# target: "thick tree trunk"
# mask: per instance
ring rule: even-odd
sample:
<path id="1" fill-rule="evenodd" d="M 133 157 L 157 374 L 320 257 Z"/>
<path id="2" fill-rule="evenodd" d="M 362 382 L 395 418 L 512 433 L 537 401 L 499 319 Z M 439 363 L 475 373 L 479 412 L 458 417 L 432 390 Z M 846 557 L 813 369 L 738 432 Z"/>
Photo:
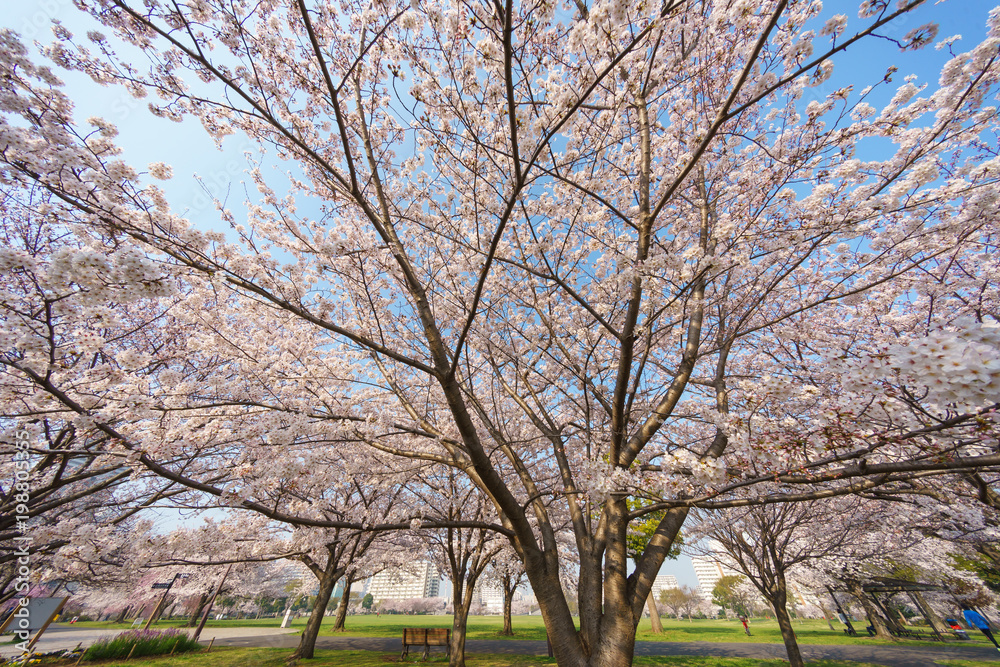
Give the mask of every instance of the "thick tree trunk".
<path id="1" fill-rule="evenodd" d="M 116 619 L 115 618 L 115 623 L 120 623 L 124 622 L 128 614 L 131 609 L 131 605 L 126 605 L 120 612 Z"/>
<path id="2" fill-rule="evenodd" d="M 461 596 L 453 596 L 454 612 L 452 629 L 449 648 L 449 667 L 465 667 L 465 653 L 467 619 L 469 607 L 462 602 L 455 599 Z"/>
<path id="3" fill-rule="evenodd" d="M 588 667 L 631 667 L 633 661 L 637 622 L 630 613 L 619 615 L 605 615 L 601 624 L 602 634 L 587 663 Z"/>
<path id="4" fill-rule="evenodd" d="M 938 634 L 945 635 L 949 634 L 950 630 L 928 604 L 920 592 L 914 591 L 909 594 L 911 599 L 918 607 L 921 612 L 928 621 L 931 626 Z"/>
<path id="5" fill-rule="evenodd" d="M 526 568 L 529 583 L 536 596 L 548 637 L 560 667 L 586 667 L 587 661 L 582 642 L 560 584 L 556 559 L 553 555 L 534 552 L 528 554 Z M 581 599 L 581 610 L 584 603 Z"/>
<path id="6" fill-rule="evenodd" d="M 580 627 L 578 642 L 583 658 L 597 644 L 600 638 L 600 624 L 602 612 L 605 605 L 602 582 L 601 560 L 581 552 L 577 596 L 579 621 Z M 561 662 L 555 647 L 553 642 L 553 651 L 556 656 L 557 662 Z M 549 631 L 550 640 L 554 639 L 553 633 Z"/>
<path id="7" fill-rule="evenodd" d="M 315 650 L 315 645 L 327 605 L 328 605 L 337 580 L 342 576 L 343 572 L 335 567 L 335 561 L 331 554 L 327 567 L 319 581 L 319 588 L 313 608 L 306 626 L 302 633 L 299 647 L 290 658 L 290 663 L 300 659 L 313 659 Z"/>
<path id="8" fill-rule="evenodd" d="M 627 507 L 622 501 L 618 507 L 604 507 L 616 515 L 607 517 L 608 524 L 621 526 L 605 551 L 599 554 L 582 553 L 579 572 L 579 598 L 580 628 L 578 632 L 559 579 L 559 566 L 554 552 L 527 551 L 522 553 L 529 582 L 537 598 L 557 662 L 560 667 L 630 667 L 633 657 L 637 624 L 653 579 L 663 562 L 687 514 L 687 510 L 670 510 L 641 559 L 632 583 L 625 566 L 627 561 L 625 532 Z M 636 593 L 641 580 L 642 594 Z"/>
<path id="9" fill-rule="evenodd" d="M 504 636 L 512 636 L 514 633 L 512 627 L 512 604 L 513 594 L 515 589 L 508 587 L 505 583 L 504 588 L 503 613 L 503 627 L 500 634 Z"/>
<path id="10" fill-rule="evenodd" d="M 631 667 L 634 653 L 637 620 L 628 606 L 606 606 L 606 612 L 599 618 L 598 631 L 589 644 L 581 632 L 577 632 L 562 592 L 554 593 L 539 589 L 533 582 L 532 587 L 538 597 L 548 635 L 559 667 Z M 547 613 L 547 609 L 565 607 L 565 613 Z M 552 589 L 559 585 L 555 582 L 547 582 Z M 581 610 L 584 603 L 581 598 Z"/>
<path id="11" fill-rule="evenodd" d="M 876 636 L 885 639 L 895 639 L 888 630 L 881 616 L 870 600 L 866 596 L 861 588 L 861 584 L 855 581 L 847 582 L 848 592 L 861 604 L 865 611 L 870 625 L 874 628 Z"/>
<path id="12" fill-rule="evenodd" d="M 347 576 L 340 601 L 338 605 L 336 619 L 333 628 L 335 632 L 346 632 L 346 618 L 349 604 L 352 581 Z"/>
<path id="13" fill-rule="evenodd" d="M 196 627 L 206 604 L 208 600 L 209 594 L 204 592 L 200 597 L 196 608 L 188 620 L 186 627 Z"/>
<path id="14" fill-rule="evenodd" d="M 831 617 L 831 612 L 820 602 L 819 607 L 831 631 L 837 631 L 832 624 Z"/>
<path id="15" fill-rule="evenodd" d="M 770 601 L 772 604 L 786 650 L 790 667 L 804 667 L 804 663 L 790 617 L 786 608 L 787 598 L 783 577 L 779 575 L 779 579 L 773 592 L 773 597 Z"/>
<path id="16" fill-rule="evenodd" d="M 660 617 L 652 592 L 651 592 L 647 599 L 647 607 L 649 612 L 651 623 L 651 631 L 655 634 L 663 634 L 663 629 Z"/>
<path id="17" fill-rule="evenodd" d="M 632 665 L 637 626 L 651 589 L 652 582 L 667 552 L 651 540 L 630 577 L 628 570 L 627 530 L 629 509 L 623 497 L 614 497 L 605 503 L 604 512 L 609 529 L 607 533 L 608 538 L 603 553 L 603 601 L 599 596 L 596 601 L 602 603 L 596 633 L 584 635 L 590 649 L 588 667 L 628 667 Z M 594 552 L 590 557 L 598 571 L 600 562 L 598 553 Z M 583 593 L 581 589 L 581 616 L 583 612 Z M 650 559 L 649 553 L 659 554 Z M 581 630 L 585 626 L 581 617 Z"/>

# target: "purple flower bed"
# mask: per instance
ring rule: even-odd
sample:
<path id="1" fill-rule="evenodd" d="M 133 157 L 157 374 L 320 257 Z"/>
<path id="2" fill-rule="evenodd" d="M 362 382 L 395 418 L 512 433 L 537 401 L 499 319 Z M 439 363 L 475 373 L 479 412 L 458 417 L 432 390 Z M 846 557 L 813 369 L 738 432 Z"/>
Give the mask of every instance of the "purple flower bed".
<path id="1" fill-rule="evenodd" d="M 175 628 L 163 630 L 128 630 L 112 637 L 102 639 L 88 648 L 85 654 L 85 660 L 113 659 L 126 657 L 131 653 L 132 657 L 159 655 L 173 652 L 177 653 L 199 649 L 199 644 Z"/>

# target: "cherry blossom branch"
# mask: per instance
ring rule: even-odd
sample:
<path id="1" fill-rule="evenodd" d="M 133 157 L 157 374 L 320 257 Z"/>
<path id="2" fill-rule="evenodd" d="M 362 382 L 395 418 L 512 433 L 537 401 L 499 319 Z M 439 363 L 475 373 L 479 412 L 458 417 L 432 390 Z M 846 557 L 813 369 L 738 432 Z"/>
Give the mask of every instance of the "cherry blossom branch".
<path id="1" fill-rule="evenodd" d="M 185 477 L 157 463 L 134 442 L 111 426 L 101 421 L 45 378 L 36 373 L 33 369 L 13 364 L 21 372 L 32 379 L 36 384 L 77 414 L 93 419 L 95 427 L 122 444 L 126 448 L 137 454 L 137 461 L 157 475 L 192 489 L 214 496 L 225 498 L 231 495 L 223 489 Z M 355 522 L 337 521 L 328 521 L 293 515 L 272 509 L 252 500 L 242 499 L 234 506 L 252 511 L 280 522 L 292 525 L 375 531 L 387 531 L 409 529 L 410 521 L 404 521 L 385 524 L 367 525 Z M 506 535 L 513 535 L 508 529 L 500 525 L 477 522 L 470 522 L 462 526 L 487 529 Z M 428 528 L 447 527 L 448 524 L 427 523 Z"/>

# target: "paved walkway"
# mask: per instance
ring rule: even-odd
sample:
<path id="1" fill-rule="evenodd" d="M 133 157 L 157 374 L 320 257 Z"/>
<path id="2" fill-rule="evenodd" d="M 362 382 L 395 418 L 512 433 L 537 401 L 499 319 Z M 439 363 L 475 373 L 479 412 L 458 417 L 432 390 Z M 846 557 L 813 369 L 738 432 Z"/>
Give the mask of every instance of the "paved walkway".
<path id="1" fill-rule="evenodd" d="M 833 659 L 866 662 L 894 667 L 938 667 L 938 660 L 974 659 L 1000 662 L 1000 654 L 995 649 L 977 646 L 952 646 L 930 647 L 925 646 L 845 645 L 799 645 L 805 660 Z M 784 644 L 719 643 L 711 642 L 644 642 L 636 643 L 636 656 L 686 656 L 744 657 L 760 659 L 786 659 Z M 394 638 L 337 637 L 322 636 L 317 639 L 317 648 L 321 649 L 373 651 L 398 654 L 401 650 L 401 640 Z M 466 644 L 466 652 L 533 655 L 546 655 L 545 641 L 501 640 L 469 640 Z M 218 638 L 215 645 L 294 648 L 298 643 L 298 636 L 272 636 L 264 637 Z M 205 628 L 202 639 L 211 639 L 211 628 Z"/>

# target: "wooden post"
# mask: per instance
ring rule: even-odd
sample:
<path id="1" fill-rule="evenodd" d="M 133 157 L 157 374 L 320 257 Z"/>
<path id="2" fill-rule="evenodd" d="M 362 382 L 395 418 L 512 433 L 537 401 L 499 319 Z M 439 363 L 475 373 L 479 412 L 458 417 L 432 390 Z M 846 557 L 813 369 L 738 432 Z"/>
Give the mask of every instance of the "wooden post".
<path id="1" fill-rule="evenodd" d="M 897 636 L 902 636 L 902 631 L 903 629 L 892 615 L 887 606 L 882 601 L 878 599 L 875 593 L 869 593 L 868 595 L 882 613 L 883 616 L 891 633 Z"/>
<path id="2" fill-rule="evenodd" d="M 131 649 L 127 657 L 126 656 L 126 661 L 129 660 L 132 656 L 137 646 L 138 642 L 136 642 Z"/>
<path id="3" fill-rule="evenodd" d="M 819 607 L 831 631 L 836 631 L 832 624 L 830 616 L 832 615 L 825 606 L 822 602 L 819 602 Z"/>
<path id="4" fill-rule="evenodd" d="M 839 615 L 844 619 L 844 622 L 848 629 L 850 635 L 857 635 L 851 623 L 850 618 L 841 606 L 831 587 L 826 587 L 834 602 Z"/>
<path id="5" fill-rule="evenodd" d="M 172 586 L 181 575 L 180 573 L 177 573 L 168 584 L 156 606 L 151 613 L 149 618 L 143 628 L 143 630 L 148 630 L 152 624 L 158 617 L 165 606 L 167 596 Z"/>
<path id="6" fill-rule="evenodd" d="M 224 583 L 232 567 L 232 563 L 231 563 L 222 577 L 219 584 L 207 605 L 201 620 L 192 638 L 193 640 L 197 641 L 202 631 L 216 599 L 221 590 Z"/>
<path id="7" fill-rule="evenodd" d="M 944 636 L 950 634 L 950 629 L 943 623 L 941 619 L 928 604 L 920 591 L 914 591 L 910 593 L 910 597 L 920 609 L 922 613 L 932 628 L 941 640 L 944 641 Z"/>

